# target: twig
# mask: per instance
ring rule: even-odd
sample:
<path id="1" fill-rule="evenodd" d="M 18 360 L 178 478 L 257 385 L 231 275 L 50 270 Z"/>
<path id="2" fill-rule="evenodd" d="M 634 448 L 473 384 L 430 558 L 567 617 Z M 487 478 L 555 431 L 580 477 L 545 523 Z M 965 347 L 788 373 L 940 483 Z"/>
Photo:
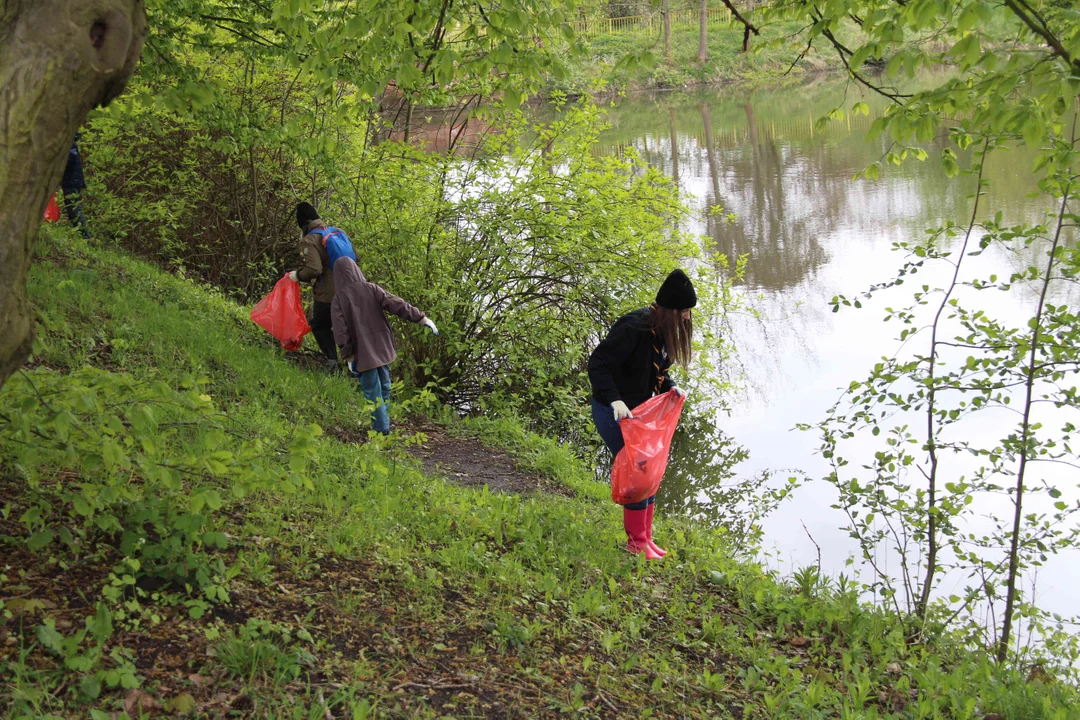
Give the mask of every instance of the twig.
<path id="1" fill-rule="evenodd" d="M 406 681 L 393 688 L 390 692 L 397 692 L 407 687 L 412 687 L 429 690 L 437 690 L 452 689 L 474 687 L 476 683 L 436 683 L 428 684 L 410 681 Z"/>
<path id="2" fill-rule="evenodd" d="M 619 711 L 617 707 L 613 705 L 610 700 L 609 701 L 597 687 L 596 689 L 596 699 L 600 700 L 608 707 L 618 716 L 619 715 Z"/>
<path id="3" fill-rule="evenodd" d="M 821 548 L 807 528 L 804 521 L 800 521 L 804 530 L 808 537 L 814 545 L 817 551 L 817 567 L 820 574 L 822 568 L 821 553 Z"/>
<path id="4" fill-rule="evenodd" d="M 335 720 L 335 719 L 328 706 L 326 703 L 322 689 L 320 688 L 317 692 L 317 699 L 324 712 L 324 720 Z"/>

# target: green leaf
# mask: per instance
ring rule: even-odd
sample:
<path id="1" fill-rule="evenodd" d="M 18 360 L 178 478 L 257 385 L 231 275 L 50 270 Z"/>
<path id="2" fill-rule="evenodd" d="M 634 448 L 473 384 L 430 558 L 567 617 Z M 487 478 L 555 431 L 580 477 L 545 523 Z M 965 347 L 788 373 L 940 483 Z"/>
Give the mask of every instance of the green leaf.
<path id="1" fill-rule="evenodd" d="M 970 30 L 975 27 L 979 20 L 979 14 L 976 5 L 979 3 L 974 3 L 967 7 L 961 15 L 957 23 L 956 29 L 961 33 Z"/>
<path id="2" fill-rule="evenodd" d="M 32 551 L 38 551 L 51 544 L 54 538 L 54 533 L 50 530 L 46 529 L 34 533 L 26 542 L 28 548 Z"/>
<path id="3" fill-rule="evenodd" d="M 959 173 L 959 167 L 956 162 L 955 155 L 951 150 L 946 149 L 942 151 L 941 161 L 943 169 L 947 177 L 951 178 L 957 176 Z"/>
<path id="4" fill-rule="evenodd" d="M 73 497 L 73 506 L 77 514 L 85 516 L 90 516 L 93 512 L 93 508 L 81 494 L 78 494 Z"/>
<path id="5" fill-rule="evenodd" d="M 39 625 L 36 630 L 36 636 L 43 646 L 52 651 L 58 654 L 64 655 L 64 638 L 55 628 L 55 623 L 50 617 L 43 625 Z"/>
<path id="6" fill-rule="evenodd" d="M 220 509 L 222 506 L 222 499 L 220 493 L 215 490 L 209 490 L 202 493 L 203 498 L 206 506 L 215 511 Z"/>
<path id="7" fill-rule="evenodd" d="M 849 65 L 853 71 L 857 71 L 870 56 L 875 47 L 872 43 L 868 43 L 857 49 L 849 61 Z"/>

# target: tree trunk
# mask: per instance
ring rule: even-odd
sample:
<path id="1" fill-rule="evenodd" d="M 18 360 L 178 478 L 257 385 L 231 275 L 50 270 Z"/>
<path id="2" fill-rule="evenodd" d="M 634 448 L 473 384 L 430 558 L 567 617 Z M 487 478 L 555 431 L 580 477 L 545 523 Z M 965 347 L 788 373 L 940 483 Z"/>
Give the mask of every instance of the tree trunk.
<path id="1" fill-rule="evenodd" d="M 674 107 L 669 107 L 669 131 L 671 147 L 672 177 L 673 183 L 677 189 L 680 181 L 679 176 L 679 165 L 678 142 L 675 119 L 675 111 Z"/>
<path id="2" fill-rule="evenodd" d="M 147 26 L 143 0 L 0 0 L 0 266 L 4 278 L 0 282 L 0 385 L 27 360 L 32 346 L 33 326 L 26 286 L 35 241 L 46 204 L 60 181 L 74 134 L 92 108 L 107 104 L 123 90 L 138 61 Z"/>
<path id="3" fill-rule="evenodd" d="M 702 103 L 700 109 L 704 128 L 707 157 L 710 175 L 713 191 L 713 201 L 711 205 L 722 205 L 718 162 L 715 158 L 710 108 L 707 103 Z"/>
<path id="4" fill-rule="evenodd" d="M 707 60 L 707 24 L 708 20 L 707 11 L 707 4 L 708 0 L 701 0 L 699 14 L 699 45 L 697 55 L 697 61 L 702 63 Z"/>
<path id="5" fill-rule="evenodd" d="M 664 45 L 665 59 L 670 62 L 672 58 L 671 37 L 671 20 L 670 16 L 671 10 L 671 5 L 670 0 L 664 0 L 663 11 L 662 9 L 663 21 Z"/>

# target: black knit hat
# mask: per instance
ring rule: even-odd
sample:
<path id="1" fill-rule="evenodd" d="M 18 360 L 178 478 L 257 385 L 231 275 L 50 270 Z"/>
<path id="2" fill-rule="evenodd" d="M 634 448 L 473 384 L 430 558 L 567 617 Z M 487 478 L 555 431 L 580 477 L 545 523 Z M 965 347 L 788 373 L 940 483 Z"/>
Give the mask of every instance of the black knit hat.
<path id="1" fill-rule="evenodd" d="M 310 203 L 302 202 L 296 205 L 296 219 L 299 226 L 302 230 L 306 229 L 307 225 L 312 221 L 321 219 L 314 207 Z"/>
<path id="2" fill-rule="evenodd" d="M 658 306 L 670 309 L 682 310 L 695 307 L 697 303 L 697 297 L 690 279 L 681 269 L 676 269 L 670 273 L 658 291 L 655 301 Z"/>

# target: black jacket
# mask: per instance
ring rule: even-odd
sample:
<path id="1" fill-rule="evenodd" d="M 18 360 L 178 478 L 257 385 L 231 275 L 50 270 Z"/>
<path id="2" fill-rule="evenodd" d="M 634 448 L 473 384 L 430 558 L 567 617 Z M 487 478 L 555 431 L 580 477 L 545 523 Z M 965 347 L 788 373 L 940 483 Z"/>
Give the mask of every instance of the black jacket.
<path id="1" fill-rule="evenodd" d="M 71 193 L 78 192 L 86 188 L 86 183 L 80 154 L 77 143 L 80 136 L 77 132 L 70 149 L 61 184 L 61 186 L 65 193 Z"/>
<path id="2" fill-rule="evenodd" d="M 655 394 L 659 394 L 671 389 L 672 384 L 667 372 L 671 362 L 662 351 L 654 366 L 654 345 L 663 351 L 662 340 L 654 337 L 649 324 L 650 308 L 642 308 L 620 317 L 590 356 L 588 371 L 594 398 L 605 405 L 621 399 L 631 410 Z"/>

